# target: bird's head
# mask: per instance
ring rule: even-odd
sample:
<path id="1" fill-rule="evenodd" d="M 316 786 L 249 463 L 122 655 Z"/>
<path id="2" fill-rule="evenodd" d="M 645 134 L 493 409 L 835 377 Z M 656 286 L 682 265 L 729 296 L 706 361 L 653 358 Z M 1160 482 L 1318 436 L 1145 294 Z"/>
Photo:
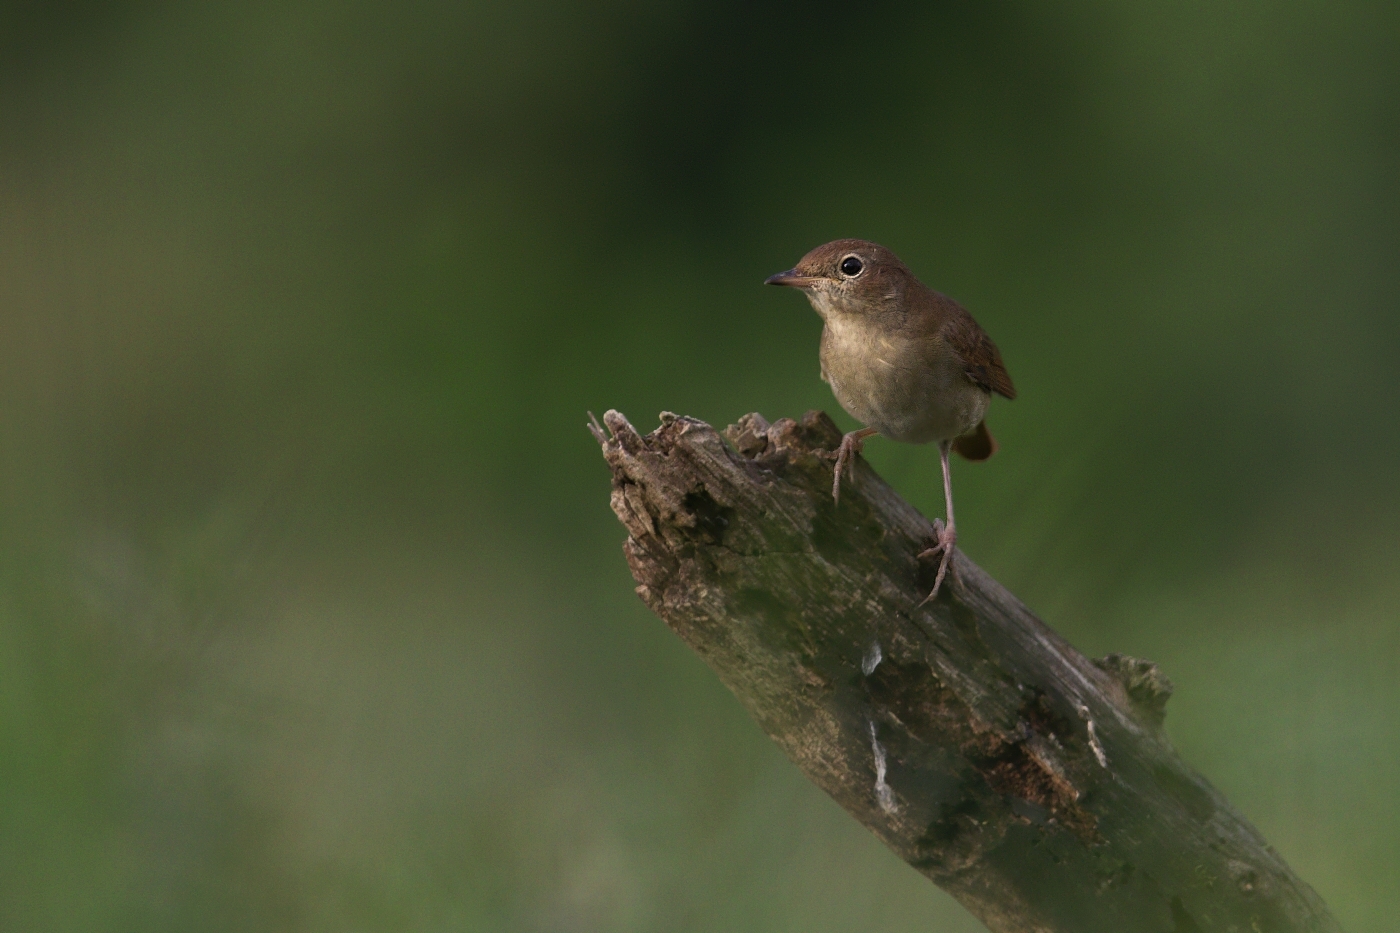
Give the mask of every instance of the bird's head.
<path id="1" fill-rule="evenodd" d="M 833 315 L 868 315 L 897 309 L 913 277 L 907 267 L 888 249 L 873 242 L 857 239 L 839 239 L 812 249 L 791 269 L 769 277 L 764 283 L 799 288 L 806 294 L 815 310 L 825 319 Z"/>

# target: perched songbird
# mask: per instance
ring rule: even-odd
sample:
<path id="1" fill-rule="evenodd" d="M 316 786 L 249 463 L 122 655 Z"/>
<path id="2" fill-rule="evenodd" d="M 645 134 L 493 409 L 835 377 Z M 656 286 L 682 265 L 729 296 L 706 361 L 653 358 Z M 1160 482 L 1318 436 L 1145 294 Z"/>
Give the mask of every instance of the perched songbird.
<path id="1" fill-rule="evenodd" d="M 840 239 L 813 249 L 792 269 L 770 277 L 764 283 L 801 288 L 824 323 L 820 346 L 821 374 L 846 412 L 868 426 L 845 435 L 836 454 L 833 494 L 838 502 L 842 473 L 870 434 L 910 443 L 938 442 L 942 466 L 947 518 L 936 545 L 918 556 L 942 555 L 930 600 L 937 594 L 946 573 L 956 538 L 948 453 L 953 449 L 972 462 L 988 459 L 997 447 L 983 420 L 993 392 L 1012 400 L 1016 393 L 996 345 L 960 304 L 922 284 L 889 249 L 860 239 Z"/>

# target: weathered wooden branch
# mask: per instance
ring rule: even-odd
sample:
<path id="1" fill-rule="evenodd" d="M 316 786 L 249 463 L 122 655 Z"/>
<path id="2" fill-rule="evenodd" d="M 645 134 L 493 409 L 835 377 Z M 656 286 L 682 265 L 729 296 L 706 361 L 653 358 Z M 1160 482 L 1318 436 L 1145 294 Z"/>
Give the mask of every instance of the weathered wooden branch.
<path id="1" fill-rule="evenodd" d="M 920 607 L 935 570 L 915 558 L 933 539 L 935 529 L 861 461 L 838 506 L 832 502 L 830 459 L 841 434 L 824 413 L 773 423 L 749 414 L 721 435 L 703 422 L 663 413 L 661 428 L 644 438 L 616 411 L 595 431 L 613 473 L 612 507 L 630 533 L 624 549 L 643 601 L 710 665 L 766 732 L 807 775 L 910 864 L 954 896 L 992 931 L 1058 933 L 1285 933 L 1340 930 L 1322 901 L 1213 787 L 1181 761 L 1160 728 L 1170 685 L 1151 664 L 1120 656 L 1088 661 L 959 551 L 948 584 L 933 603 Z"/>

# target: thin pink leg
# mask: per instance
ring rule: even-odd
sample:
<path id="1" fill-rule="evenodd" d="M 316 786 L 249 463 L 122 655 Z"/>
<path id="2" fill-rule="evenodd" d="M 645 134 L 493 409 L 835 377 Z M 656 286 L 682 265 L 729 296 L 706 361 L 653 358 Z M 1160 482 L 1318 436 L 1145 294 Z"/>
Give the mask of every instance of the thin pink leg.
<path id="1" fill-rule="evenodd" d="M 951 441 L 942 441 L 939 445 L 945 495 L 946 523 L 938 533 L 938 543 L 933 547 L 921 552 L 918 556 L 922 558 L 941 553 L 940 564 L 932 591 L 919 605 L 926 604 L 936 596 L 948 570 L 956 538 L 953 503 L 951 488 L 950 461 Z"/>

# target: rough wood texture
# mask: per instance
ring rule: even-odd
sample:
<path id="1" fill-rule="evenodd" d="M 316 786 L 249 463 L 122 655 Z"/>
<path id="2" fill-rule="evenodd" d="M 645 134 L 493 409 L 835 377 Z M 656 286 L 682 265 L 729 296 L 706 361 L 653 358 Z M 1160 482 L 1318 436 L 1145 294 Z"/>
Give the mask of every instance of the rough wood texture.
<path id="1" fill-rule="evenodd" d="M 612 506 L 630 534 L 624 548 L 642 599 L 704 659 L 796 765 L 906 861 L 950 893 L 993 931 L 1060 933 L 1285 933 L 1340 930 L 1323 903 L 1213 787 L 1181 761 L 1160 729 L 1169 684 L 1151 664 L 1115 655 L 1094 663 L 1081 655 L 959 551 L 939 599 L 920 608 L 934 571 L 914 556 L 934 539 L 934 527 L 858 460 L 853 483 L 833 505 L 829 451 L 841 440 L 835 424 L 822 412 L 771 424 L 751 414 L 721 435 L 703 422 L 663 413 L 661 428 L 644 438 L 616 411 L 596 433 L 613 473 Z"/>

